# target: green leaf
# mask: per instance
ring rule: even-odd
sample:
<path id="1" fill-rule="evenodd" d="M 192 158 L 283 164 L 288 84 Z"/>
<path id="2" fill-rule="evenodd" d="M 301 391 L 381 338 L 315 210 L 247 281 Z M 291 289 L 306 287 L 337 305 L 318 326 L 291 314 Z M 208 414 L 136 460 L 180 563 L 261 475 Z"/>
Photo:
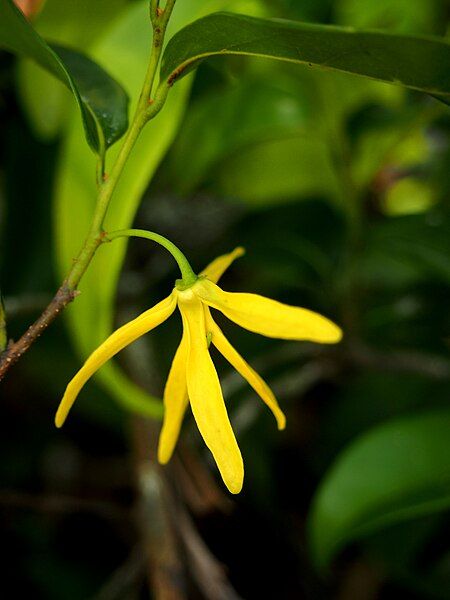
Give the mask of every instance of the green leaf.
<path id="1" fill-rule="evenodd" d="M 104 34 L 106 30 L 117 17 L 120 12 L 127 6 L 130 0 L 95 0 L 95 2 L 89 2 L 77 0 L 46 0 L 43 8 L 33 22 L 33 26 L 44 39 L 50 39 L 55 42 L 78 49 L 90 47 L 100 35 Z"/>
<path id="2" fill-rule="evenodd" d="M 359 79 L 345 73 L 301 71 L 294 65 L 286 65 L 281 74 L 276 62 L 268 62 L 247 65 L 241 78 L 231 88 L 223 85 L 192 103 L 179 134 L 164 165 L 163 181 L 182 194 L 190 193 L 199 186 L 236 198 L 256 207 L 314 195 L 324 196 L 344 207 L 346 200 L 346 193 L 336 169 L 333 149 L 340 134 L 354 111 L 368 103 L 375 103 L 395 108 L 402 115 L 406 112 L 403 102 L 404 90 L 378 81 Z M 380 163 L 379 153 L 373 158 L 368 146 L 367 151 L 372 169 L 367 177 L 370 182 Z M 178 165 L 189 163 L 189 169 L 180 169 Z M 444 106 L 433 102 L 432 106 L 446 110 Z M 211 119 L 216 125 L 211 128 Z"/>
<path id="3" fill-rule="evenodd" d="M 33 22 L 33 26 L 43 38 L 70 48 L 88 53 L 92 44 L 103 35 L 112 22 L 127 4 L 127 0 L 97 0 L 93 2 L 80 2 L 80 0 L 46 0 L 43 9 Z M 55 139 L 67 121 L 71 107 L 72 99 L 66 88 L 60 85 L 59 81 L 30 60 L 25 59 L 18 62 L 17 79 L 20 99 L 36 135 L 45 141 Z M 35 92 L 36 88 L 40 91 L 38 96 Z"/>
<path id="4" fill-rule="evenodd" d="M 434 0 L 415 0 L 413 4 L 408 0 L 378 0 L 374 2 L 370 0 L 338 0 L 335 4 L 335 13 L 338 24 L 347 25 L 364 28 L 386 29 L 403 33 L 434 33 L 441 17 L 438 3 Z"/>
<path id="5" fill-rule="evenodd" d="M 449 467 L 450 445 L 450 410 L 444 410 L 391 421 L 370 431 L 354 442 L 341 454 L 324 479 L 314 500 L 310 516 L 310 542 L 314 561 L 321 570 L 327 567 L 338 551 L 351 542 L 396 523 L 441 511 L 450 507 L 450 471 Z"/>
<path id="6" fill-rule="evenodd" d="M 87 141 L 94 151 L 103 156 L 107 148 L 120 138 L 127 129 L 127 114 L 128 98 L 122 87 L 94 62 L 82 54 L 58 45 L 51 47 L 42 39 L 10 0 L 0 0 L 0 10 L 2 14 L 0 25 L 0 47 L 23 57 L 30 58 L 61 81 L 73 93 L 81 113 Z"/>
<path id="7" fill-rule="evenodd" d="M 242 149 L 257 143 L 305 133 L 305 125 L 310 116 L 311 110 L 306 101 L 293 93 L 287 92 L 253 77 L 251 80 L 230 88 L 216 90 L 191 107 L 170 154 L 166 176 L 181 194 L 191 193 L 223 160 L 236 154 Z M 180 169 L 179 166 L 188 162 L 190 169 Z M 213 121 L 215 126 L 211 127 Z"/>
<path id="8" fill-rule="evenodd" d="M 254 207 L 263 206 L 297 200 L 302 197 L 323 196 L 333 199 L 342 204 L 340 184 L 331 160 L 328 145 L 323 136 L 308 135 L 304 133 L 261 142 L 244 149 L 237 154 L 222 162 L 217 173 L 214 188 L 226 196 L 238 199 Z"/>
<path id="9" fill-rule="evenodd" d="M 366 249 L 360 265 L 360 278 L 365 288 L 374 292 L 383 288 L 397 291 L 432 282 L 450 285 L 450 269 L 448 258 L 450 251 L 450 216 L 446 210 L 438 210 L 429 213 L 429 219 L 424 219 L 419 215 L 409 215 L 381 221 L 373 227 L 366 240 Z"/>
<path id="10" fill-rule="evenodd" d="M 161 78 L 171 85 L 204 59 L 215 56 L 238 55 L 269 58 L 321 68 L 338 70 L 404 86 L 438 96 L 445 101 L 450 101 L 450 44 L 444 39 L 428 37 L 403 36 L 384 32 L 358 31 L 349 28 L 301 23 L 292 21 L 263 19 L 225 13 L 215 13 L 194 22 L 182 30 L 169 42 L 163 58 Z"/>

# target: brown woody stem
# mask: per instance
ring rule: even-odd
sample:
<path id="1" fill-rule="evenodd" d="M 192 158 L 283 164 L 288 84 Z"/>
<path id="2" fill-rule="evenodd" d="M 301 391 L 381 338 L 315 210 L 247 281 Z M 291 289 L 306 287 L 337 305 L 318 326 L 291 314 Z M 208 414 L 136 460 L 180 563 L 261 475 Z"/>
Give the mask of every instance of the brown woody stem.
<path id="1" fill-rule="evenodd" d="M 6 350 L 0 356 L 0 381 L 2 380 L 9 368 L 15 364 L 41 334 L 53 321 L 58 315 L 74 298 L 79 293 L 67 287 L 64 283 L 59 289 L 47 307 L 39 317 L 28 329 L 17 342 L 9 344 Z"/>

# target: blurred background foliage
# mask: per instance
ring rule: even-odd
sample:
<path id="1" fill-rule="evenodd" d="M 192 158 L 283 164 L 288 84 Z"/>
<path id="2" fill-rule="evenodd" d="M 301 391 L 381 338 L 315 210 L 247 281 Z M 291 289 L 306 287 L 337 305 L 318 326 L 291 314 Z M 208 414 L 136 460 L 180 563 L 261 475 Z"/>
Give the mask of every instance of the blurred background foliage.
<path id="1" fill-rule="evenodd" d="M 179 244 L 199 270 L 215 256 L 242 244 L 248 252 L 223 279 L 229 290 L 252 291 L 323 312 L 342 324 L 346 336 L 338 348 L 262 339 L 224 323 L 228 335 L 271 384 L 288 416 L 287 431 L 278 434 L 270 416 L 237 375 L 215 356 L 246 465 L 245 491 L 231 501 L 205 468 L 215 473 L 190 417 L 185 425 L 183 454 L 168 471 L 190 512 L 178 517 L 180 545 L 198 561 L 186 559 L 190 597 L 233 598 L 231 584 L 242 598 L 450 598 L 450 557 L 449 538 L 450 472 L 449 346 L 450 336 L 450 114 L 447 107 L 422 94 L 351 76 L 244 58 L 215 58 L 185 80 L 136 149 L 115 200 L 109 223 L 122 219 L 163 234 Z M 175 318 L 127 350 L 84 390 L 63 432 L 53 429 L 53 415 L 65 386 L 84 358 L 109 331 L 166 295 L 177 275 L 171 258 L 142 240 L 128 246 L 102 248 L 81 288 L 82 295 L 12 371 L 2 387 L 2 447 L 0 504 L 5 562 L 2 586 L 16 597 L 77 599 L 148 598 L 142 547 L 159 539 L 135 505 L 140 493 L 133 474 L 140 453 L 132 411 L 157 415 L 163 383 L 181 330 Z M 94 159 L 81 139 L 81 127 L 68 92 L 33 64 L 0 54 L 0 273 L 9 337 L 16 337 L 46 305 L 81 242 L 94 200 Z M 133 100 L 145 65 L 148 30 L 143 2 L 127 0 L 47 0 L 34 24 L 44 37 L 88 52 L 123 83 Z M 450 14 L 448 0 L 245 0 L 204 3 L 178 0 L 173 29 L 213 9 L 407 33 L 446 35 Z M 205 555 L 207 575 L 220 570 L 220 585 L 205 590 Z M 190 545 L 201 535 L 204 554 L 199 558 Z M 149 507 L 148 521 L 160 523 L 161 517 Z M 226 565 L 227 584 L 216 560 Z"/>

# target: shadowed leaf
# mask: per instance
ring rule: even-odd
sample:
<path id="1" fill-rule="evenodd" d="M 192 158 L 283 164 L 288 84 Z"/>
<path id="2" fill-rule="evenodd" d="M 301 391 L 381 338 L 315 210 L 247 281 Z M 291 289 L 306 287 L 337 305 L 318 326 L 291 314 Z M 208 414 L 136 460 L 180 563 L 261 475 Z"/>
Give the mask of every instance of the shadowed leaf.
<path id="1" fill-rule="evenodd" d="M 100 67 L 87 57 L 80 53 L 60 46 L 49 46 L 36 32 L 13 3 L 9 0 L 0 0 L 0 10 L 2 17 L 0 23 L 0 47 L 23 57 L 30 58 L 53 75 L 72 91 L 81 112 L 87 141 L 94 151 L 103 156 L 107 148 L 121 137 L 127 128 L 127 117 L 128 99 L 124 89 Z"/>
<path id="2" fill-rule="evenodd" d="M 350 542 L 400 522 L 450 508 L 450 472 L 448 459 L 450 455 L 450 411 L 446 410 L 392 421 L 380 426 L 365 434 L 343 452 L 326 476 L 315 498 L 310 518 L 310 535 L 312 552 L 316 565 L 322 569 L 327 567 L 337 552 Z"/>

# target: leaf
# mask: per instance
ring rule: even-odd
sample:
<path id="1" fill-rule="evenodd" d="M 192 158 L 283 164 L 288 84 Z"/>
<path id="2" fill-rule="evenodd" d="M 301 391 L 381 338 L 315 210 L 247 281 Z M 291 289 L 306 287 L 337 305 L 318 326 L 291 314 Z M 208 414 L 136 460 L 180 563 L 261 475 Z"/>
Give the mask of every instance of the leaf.
<path id="1" fill-rule="evenodd" d="M 378 0 L 374 2 L 370 0 L 338 0 L 335 7 L 336 19 L 339 24 L 348 25 L 364 28 L 387 29 L 405 33 L 432 33 L 439 24 L 440 14 L 438 3 L 433 0 L 415 0 L 413 4 L 408 0 Z"/>
<path id="2" fill-rule="evenodd" d="M 450 269 L 448 258 L 450 251 L 450 216 L 447 210 L 438 207 L 435 211 L 429 212 L 427 220 L 419 215 L 409 215 L 381 221 L 372 228 L 366 239 L 366 250 L 362 258 L 359 276 L 365 287 L 373 292 L 380 289 L 401 290 L 433 282 L 450 285 Z M 406 319 L 404 314 L 401 318 Z"/>
<path id="3" fill-rule="evenodd" d="M 327 567 L 336 554 L 347 544 L 393 524 L 437 512 L 450 507 L 450 471 L 448 459 L 450 455 L 450 410 L 444 410 L 391 421 L 370 431 L 354 442 L 341 454 L 324 479 L 315 497 L 310 516 L 310 539 L 313 558 L 320 570 Z"/>
<path id="4" fill-rule="evenodd" d="M 263 19 L 225 13 L 215 13 L 191 23 L 170 40 L 163 57 L 161 78 L 169 85 L 198 65 L 200 61 L 213 56 L 238 55 L 269 58 L 327 69 L 333 69 L 401 85 L 437 96 L 444 101 L 450 101 L 450 44 L 444 39 L 429 37 L 402 36 L 384 32 L 358 31 L 348 28 L 310 24 L 285 20 Z"/>
<path id="5" fill-rule="evenodd" d="M 60 0 L 46 0 L 43 8 L 32 25 L 44 39 L 50 39 L 57 43 L 78 49 L 89 48 L 101 34 L 105 34 L 106 30 L 127 5 L 129 0 L 95 0 L 95 2 L 86 2 L 78 0 L 64 0 L 63 4 Z"/>
<path id="6" fill-rule="evenodd" d="M 0 23 L 0 47 L 23 57 L 30 58 L 53 75 L 72 91 L 81 112 L 86 138 L 92 149 L 102 157 L 107 148 L 120 138 L 127 129 L 127 112 L 128 98 L 121 86 L 109 76 L 106 72 L 90 59 L 82 54 L 61 46 L 50 47 L 29 24 L 22 14 L 10 0 L 0 0 L 0 9 L 2 16 Z"/>
<path id="7" fill-rule="evenodd" d="M 395 106 L 397 111 L 403 115 L 406 111 L 402 101 L 404 90 L 381 82 L 355 78 L 351 75 L 338 72 L 299 72 L 295 65 L 285 66 L 282 74 L 277 71 L 278 63 L 268 61 L 258 65 L 255 77 L 255 65 L 248 65 L 239 81 L 228 87 L 222 84 L 192 103 L 178 136 L 163 167 L 164 173 L 163 179 L 181 194 L 191 193 L 199 185 L 243 201 L 256 207 L 312 195 L 322 195 L 345 206 L 346 192 L 342 190 L 342 181 L 337 172 L 334 158 L 336 141 L 354 111 L 368 103 Z M 380 160 L 372 159 L 369 146 L 367 152 L 378 169 Z M 178 165 L 189 163 L 189 169 L 180 169 Z M 211 119 L 216 125 L 211 128 Z"/>
<path id="8" fill-rule="evenodd" d="M 244 149 L 221 164 L 214 187 L 226 196 L 239 199 L 254 207 L 271 205 L 313 196 L 325 196 L 342 204 L 340 185 L 331 161 L 326 141 L 322 137 L 304 134 L 294 135 L 278 139 L 266 141 Z"/>
<path id="9" fill-rule="evenodd" d="M 182 195 L 190 193 L 225 159 L 236 154 L 243 148 L 262 142 L 305 133 L 305 125 L 310 117 L 311 110 L 306 101 L 293 93 L 283 91 L 256 78 L 252 79 L 240 85 L 215 91 L 191 106 L 169 157 L 166 177 Z M 190 169 L 180 169 L 180 167 L 188 161 Z M 211 127 L 211 122 L 215 122 L 215 127 Z"/>
<path id="10" fill-rule="evenodd" d="M 97 0 L 93 2 L 80 2 L 80 0 L 46 0 L 44 7 L 33 24 L 34 29 L 44 38 L 56 43 L 89 53 L 89 48 L 106 30 L 126 5 L 127 0 Z M 72 99 L 66 89 L 54 77 L 30 60 L 25 59 L 18 62 L 17 76 L 20 99 L 36 135 L 44 140 L 52 140 L 59 134 L 69 115 Z M 36 89 L 40 92 L 37 96 Z"/>

